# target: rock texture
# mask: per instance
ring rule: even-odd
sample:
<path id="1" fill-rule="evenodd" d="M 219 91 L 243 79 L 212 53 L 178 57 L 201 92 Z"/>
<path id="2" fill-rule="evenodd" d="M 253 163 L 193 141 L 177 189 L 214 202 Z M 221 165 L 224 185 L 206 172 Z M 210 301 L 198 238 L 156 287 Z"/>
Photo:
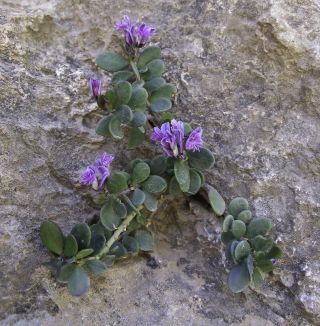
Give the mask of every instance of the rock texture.
<path id="1" fill-rule="evenodd" d="M 320 324 L 320 265 L 319 260 L 320 216 L 320 112 L 318 104 L 320 93 L 320 6 L 318 0 L 222 0 L 210 1 L 161 0 L 157 1 L 37 0 L 0 0 L 0 204 L 0 316 L 2 325 L 311 325 Z M 108 78 L 94 66 L 94 57 L 106 49 L 119 49 L 113 25 L 124 13 L 142 19 L 159 28 L 155 40 L 162 48 L 167 67 L 167 78 L 179 86 L 174 114 L 202 124 L 205 129 L 205 139 L 218 157 L 216 167 L 209 172 L 209 179 L 227 199 L 240 195 L 248 197 L 257 216 L 270 216 L 275 223 L 278 242 L 286 253 L 274 276 L 268 278 L 262 288 L 234 296 L 226 287 L 226 271 L 219 236 L 221 222 L 197 201 L 176 205 L 175 209 L 165 207 L 152 226 L 158 240 L 154 259 L 144 257 L 118 264 L 106 274 L 94 280 L 90 294 L 82 299 L 70 298 L 65 289 L 56 284 L 41 264 L 49 257 L 39 242 L 38 231 L 40 222 L 48 218 L 70 229 L 73 223 L 90 219 L 97 210 L 91 193 L 79 186 L 78 177 L 83 168 L 102 150 L 117 154 L 117 161 L 120 165 L 136 154 L 145 155 L 145 148 L 128 154 L 125 145 L 105 140 L 95 135 L 94 126 L 98 118 L 95 105 L 89 98 L 87 78 L 95 74 L 103 77 L 107 88 Z"/>

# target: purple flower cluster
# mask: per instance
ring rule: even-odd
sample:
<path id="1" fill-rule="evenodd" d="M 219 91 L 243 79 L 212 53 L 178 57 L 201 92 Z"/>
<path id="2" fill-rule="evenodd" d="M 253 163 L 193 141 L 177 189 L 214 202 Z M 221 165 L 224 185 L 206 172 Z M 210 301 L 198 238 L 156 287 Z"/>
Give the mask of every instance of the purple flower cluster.
<path id="1" fill-rule="evenodd" d="M 134 48 L 141 48 L 147 44 L 150 40 L 151 36 L 155 34 L 156 30 L 155 28 L 148 26 L 144 23 L 137 22 L 136 24 L 133 24 L 128 16 L 124 16 L 122 20 L 116 23 L 115 28 L 116 30 L 123 31 L 127 48 L 131 49 Z"/>
<path id="2" fill-rule="evenodd" d="M 85 172 L 81 175 L 80 180 L 81 184 L 89 186 L 90 184 L 95 189 L 102 189 L 103 185 L 110 174 L 110 170 L 109 169 L 114 157 L 105 152 L 95 159 L 95 166 L 91 165 L 87 167 Z"/>
<path id="3" fill-rule="evenodd" d="M 102 85 L 102 81 L 97 79 L 94 79 L 90 78 L 89 83 L 89 87 L 91 91 L 93 97 L 95 97 L 97 99 L 101 94 Z"/>
<path id="4" fill-rule="evenodd" d="M 151 136 L 151 140 L 158 142 L 161 144 L 163 150 L 168 157 L 174 157 L 183 158 L 185 154 L 185 150 L 190 150 L 194 152 L 199 151 L 203 144 L 202 135 L 203 131 L 201 127 L 199 127 L 192 131 L 188 137 L 185 137 L 184 129 L 184 125 L 182 121 L 171 120 L 171 123 L 167 122 L 162 124 L 160 128 L 155 127 L 153 132 Z"/>

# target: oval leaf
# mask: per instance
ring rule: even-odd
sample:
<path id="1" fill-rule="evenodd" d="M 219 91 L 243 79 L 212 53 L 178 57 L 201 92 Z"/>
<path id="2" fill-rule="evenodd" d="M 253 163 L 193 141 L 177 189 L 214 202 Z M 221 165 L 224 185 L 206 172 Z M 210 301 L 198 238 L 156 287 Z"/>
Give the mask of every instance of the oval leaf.
<path id="1" fill-rule="evenodd" d="M 108 129 L 113 138 L 118 139 L 122 139 L 124 135 L 122 130 L 120 122 L 116 115 L 113 115 L 108 124 Z"/>
<path id="2" fill-rule="evenodd" d="M 248 271 L 247 267 L 245 263 L 241 263 L 241 264 L 234 267 L 230 272 L 228 278 L 228 285 L 231 290 L 235 293 L 238 293 L 242 291 L 247 288 L 250 282 L 250 275 Z"/>
<path id="3" fill-rule="evenodd" d="M 166 190 L 167 186 L 167 182 L 162 177 L 155 175 L 151 175 L 143 184 L 143 190 L 152 194 L 155 194 L 160 193 Z"/>
<path id="4" fill-rule="evenodd" d="M 64 239 L 62 232 L 58 225 L 53 222 L 49 221 L 45 221 L 41 224 L 40 229 L 40 237 L 43 244 L 44 245 L 52 252 L 58 255 L 60 255 L 61 254 L 63 249 Z"/>
<path id="5" fill-rule="evenodd" d="M 81 223 L 83 224 L 79 224 L 75 225 L 71 231 L 71 233 L 75 238 L 78 244 L 78 249 L 81 250 L 89 247 L 90 242 L 91 238 L 91 231 L 89 227 L 86 223 Z"/>
<path id="6" fill-rule="evenodd" d="M 138 146 L 143 143 L 145 136 L 146 135 L 137 128 L 132 128 L 129 133 L 128 138 L 128 148 L 131 149 L 132 149 Z"/>
<path id="7" fill-rule="evenodd" d="M 202 148 L 198 151 L 193 152 L 188 150 L 187 154 L 189 161 L 189 165 L 194 168 L 201 170 L 205 170 L 211 168 L 213 165 L 215 161 L 213 154 L 209 150 L 205 148 Z"/>
<path id="8" fill-rule="evenodd" d="M 154 239 L 151 233 L 147 231 L 143 230 L 137 230 L 135 234 L 135 239 L 138 241 L 140 249 L 143 251 L 149 251 L 153 250 L 154 244 Z"/>
<path id="9" fill-rule="evenodd" d="M 176 179 L 178 182 L 182 191 L 185 192 L 186 192 L 189 190 L 190 186 L 190 172 L 188 162 L 184 160 L 175 160 L 174 165 L 174 171 Z"/>
<path id="10" fill-rule="evenodd" d="M 63 252 L 65 257 L 69 258 L 74 256 L 77 254 L 78 250 L 78 246 L 76 238 L 71 234 L 69 234 L 65 239 Z"/>
<path id="11" fill-rule="evenodd" d="M 115 53 L 113 53 L 107 52 L 109 53 L 104 53 L 99 55 L 96 59 L 96 64 L 101 68 L 111 73 L 119 71 L 129 65 L 129 61 L 120 55 Z"/>
<path id="12" fill-rule="evenodd" d="M 139 68 L 143 67 L 153 60 L 158 59 L 159 59 L 161 55 L 161 51 L 159 47 L 154 46 L 150 46 L 150 47 L 145 48 L 141 53 L 138 60 L 137 65 L 138 69 Z"/>
<path id="13" fill-rule="evenodd" d="M 70 279 L 71 275 L 75 269 L 77 265 L 75 264 L 66 264 L 61 267 L 57 276 L 57 280 L 62 283 L 68 283 L 69 279 Z"/>
<path id="14" fill-rule="evenodd" d="M 210 187 L 208 193 L 208 198 L 211 206 L 214 212 L 217 216 L 222 216 L 225 210 L 226 206 L 225 202 L 221 195 L 219 194 L 217 190 L 212 187 Z"/>
<path id="15" fill-rule="evenodd" d="M 87 248 L 89 249 L 84 249 L 78 252 L 76 256 L 76 260 L 77 259 L 79 260 L 86 257 L 92 254 L 94 250 L 91 248 Z"/>
<path id="16" fill-rule="evenodd" d="M 130 83 L 126 81 L 120 81 L 122 82 L 118 82 L 114 87 L 115 92 L 117 96 L 117 101 L 118 105 L 121 104 L 127 104 L 129 101 L 131 97 L 132 93 L 132 87 Z"/>
<path id="17" fill-rule="evenodd" d="M 138 127 L 144 126 L 147 120 L 147 119 L 146 115 L 143 112 L 139 111 L 135 111 L 133 115 L 132 125 L 137 128 Z"/>
<path id="18" fill-rule="evenodd" d="M 128 104 L 129 106 L 135 110 L 145 111 L 147 102 L 148 95 L 147 91 L 143 88 L 139 87 L 140 88 L 136 88 L 133 90 L 131 98 Z"/>
<path id="19" fill-rule="evenodd" d="M 71 295 L 79 297 L 84 295 L 89 290 L 90 284 L 90 280 L 87 274 L 83 268 L 81 267 L 77 267 L 70 276 L 68 284 L 68 289 Z"/>
<path id="20" fill-rule="evenodd" d="M 143 204 L 145 200 L 146 197 L 144 192 L 141 190 L 137 188 L 138 189 L 135 189 L 132 195 L 131 201 L 134 206 L 137 207 Z"/>
<path id="21" fill-rule="evenodd" d="M 148 164 L 144 162 L 140 162 L 135 165 L 132 173 L 131 182 L 135 185 L 140 183 L 144 181 L 149 177 L 150 173 L 150 168 Z"/>
<path id="22" fill-rule="evenodd" d="M 151 102 L 150 107 L 153 112 L 157 113 L 166 111 L 171 109 L 172 105 L 171 101 L 169 99 L 162 97 L 161 98 L 155 99 L 155 100 Z"/>
<path id="23" fill-rule="evenodd" d="M 106 183 L 108 191 L 112 194 L 121 192 L 127 189 L 128 188 L 127 179 L 126 175 L 120 172 L 113 172 L 108 178 Z"/>
<path id="24" fill-rule="evenodd" d="M 111 114 L 107 116 L 102 118 L 98 123 L 96 127 L 96 132 L 98 135 L 105 136 L 110 136 L 109 127 L 109 123 L 112 118 L 112 116 Z"/>
<path id="25" fill-rule="evenodd" d="M 145 196 L 144 205 L 147 210 L 153 212 L 155 212 L 157 209 L 157 201 L 156 197 L 155 197 L 151 194 L 145 191 L 144 190 Z"/>

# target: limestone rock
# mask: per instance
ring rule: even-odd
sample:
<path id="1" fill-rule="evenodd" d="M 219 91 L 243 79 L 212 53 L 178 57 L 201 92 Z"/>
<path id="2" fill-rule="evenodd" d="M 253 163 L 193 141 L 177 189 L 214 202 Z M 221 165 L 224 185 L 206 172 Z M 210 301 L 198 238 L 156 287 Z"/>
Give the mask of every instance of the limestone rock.
<path id="1" fill-rule="evenodd" d="M 49 0 L 5 0 L 0 2 L 0 186 L 1 209 L 0 240 L 0 314 L 2 325 L 61 325 L 65 323 L 91 325 L 238 325 L 301 325 L 318 324 L 320 312 L 320 281 L 319 277 L 320 183 L 320 113 L 318 101 L 320 94 L 320 53 L 319 48 L 320 8 L 317 0 L 294 0 L 148 1 Z M 286 254 L 273 277 L 268 277 L 262 288 L 235 295 L 227 289 L 224 256 L 219 239 L 221 221 L 196 202 L 193 214 L 182 205 L 175 214 L 173 209 L 157 215 L 154 228 L 158 242 L 154 255 L 160 263 L 160 268 L 152 269 L 143 258 L 117 265 L 104 275 L 92 281 L 93 286 L 88 296 L 82 299 L 69 298 L 66 289 L 57 285 L 41 265 L 49 256 L 40 243 L 38 232 L 41 221 L 48 218 L 70 230 L 75 222 L 88 220 L 95 214 L 97 207 L 89 190 L 79 187 L 78 176 L 102 149 L 117 154 L 116 164 L 125 164 L 128 158 L 148 152 L 143 148 L 128 154 L 125 145 L 95 135 L 94 127 L 99 118 L 87 87 L 87 79 L 93 75 L 103 77 L 105 89 L 110 79 L 94 66 L 94 56 L 107 49 L 119 50 L 118 35 L 113 29 L 114 22 L 124 14 L 143 19 L 158 28 L 155 40 L 162 47 L 167 68 L 167 78 L 179 87 L 174 110 L 176 116 L 202 124 L 205 130 L 205 139 L 216 155 L 216 167 L 209 171 L 209 179 L 227 200 L 240 195 L 248 198 L 257 216 L 268 216 L 274 221 L 277 241 Z M 294 282 L 281 281 L 280 270 L 285 270 Z M 176 218 L 183 213 L 184 219 Z"/>

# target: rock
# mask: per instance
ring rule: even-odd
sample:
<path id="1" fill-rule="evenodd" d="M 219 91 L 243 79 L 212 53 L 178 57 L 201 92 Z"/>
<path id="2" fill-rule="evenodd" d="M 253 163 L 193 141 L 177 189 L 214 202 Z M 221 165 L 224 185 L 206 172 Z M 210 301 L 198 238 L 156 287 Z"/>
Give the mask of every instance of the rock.
<path id="1" fill-rule="evenodd" d="M 0 316 L 4 325 L 71 324 L 211 325 L 248 324 L 301 325 L 316 324 L 320 314 L 319 256 L 320 168 L 318 151 L 320 147 L 319 88 L 320 54 L 319 49 L 320 9 L 316 0 L 291 0 L 185 1 L 138 1 L 133 4 L 125 1 L 107 1 L 53 0 L 45 2 L 34 0 L 8 1 L 1 3 L 0 29 L 0 140 L 1 225 L 0 230 Z M 286 254 L 277 266 L 275 276 L 267 276 L 264 288 L 234 295 L 227 288 L 223 251 L 218 239 L 221 222 L 200 205 L 193 208 L 196 217 L 181 205 L 158 214 L 153 227 L 158 241 L 154 256 L 162 263 L 160 268 L 151 269 L 142 258 L 118 264 L 104 275 L 94 279 L 89 295 L 81 300 L 70 298 L 65 288 L 57 284 L 40 265 L 49 258 L 39 239 L 39 224 L 48 217 L 69 231 L 74 223 L 90 219 L 98 211 L 93 194 L 78 184 L 79 173 L 103 150 L 116 154 L 116 165 L 124 165 L 129 158 L 150 153 L 142 147 L 135 152 L 127 153 L 125 144 L 105 140 L 95 134 L 94 127 L 99 118 L 88 91 L 87 80 L 92 75 L 103 77 L 105 89 L 110 79 L 93 65 L 95 56 L 106 49 L 119 50 L 118 35 L 113 29 L 114 22 L 124 14 L 143 19 L 159 29 L 154 41 L 162 47 L 167 68 L 167 79 L 179 86 L 174 112 L 177 116 L 203 125 L 205 139 L 216 155 L 217 165 L 207 174 L 210 181 L 228 200 L 240 195 L 248 198 L 256 215 L 270 217 L 274 222 L 277 241 Z M 277 282 L 281 269 L 294 277 L 294 282 Z"/>

